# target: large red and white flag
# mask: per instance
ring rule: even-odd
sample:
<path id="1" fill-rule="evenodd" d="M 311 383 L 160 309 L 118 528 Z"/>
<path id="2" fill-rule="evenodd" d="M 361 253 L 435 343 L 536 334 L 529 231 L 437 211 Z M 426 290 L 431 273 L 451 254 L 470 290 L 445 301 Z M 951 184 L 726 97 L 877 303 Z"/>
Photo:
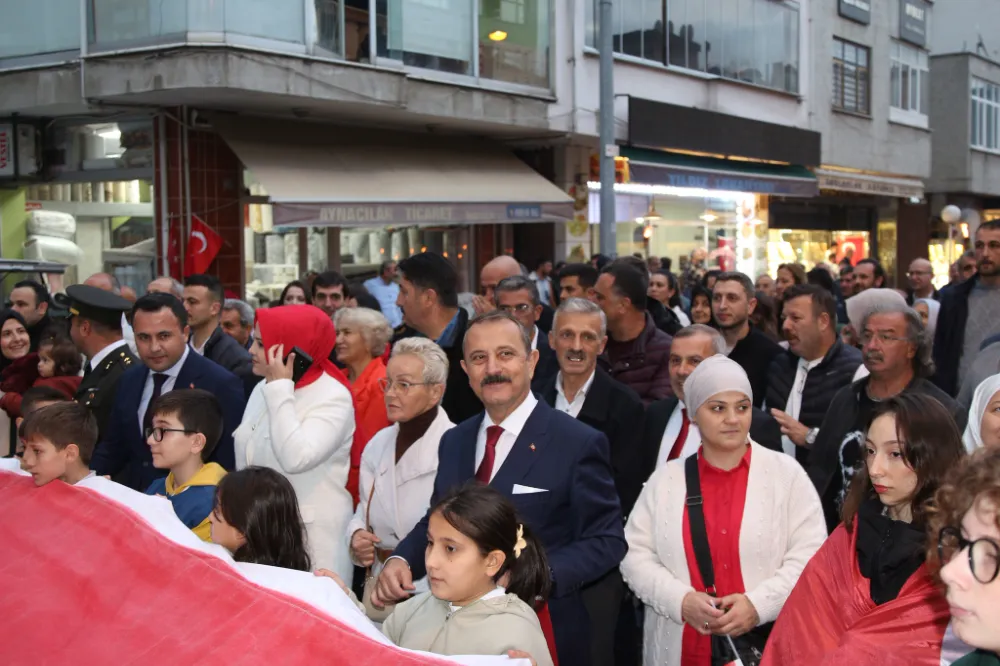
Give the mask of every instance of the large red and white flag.
<path id="1" fill-rule="evenodd" d="M 74 486 L 57 481 L 39 488 L 8 459 L 0 461 L 0 662 L 5 665 L 70 664 L 77 666 L 169 662 L 184 664 L 371 666 L 527 666 L 527 661 L 495 657 L 446 657 L 401 649 L 391 644 L 332 581 L 308 573 L 234 562 L 222 547 L 202 542 L 177 519 L 168 500 L 138 493 L 100 477 L 91 477 Z"/>

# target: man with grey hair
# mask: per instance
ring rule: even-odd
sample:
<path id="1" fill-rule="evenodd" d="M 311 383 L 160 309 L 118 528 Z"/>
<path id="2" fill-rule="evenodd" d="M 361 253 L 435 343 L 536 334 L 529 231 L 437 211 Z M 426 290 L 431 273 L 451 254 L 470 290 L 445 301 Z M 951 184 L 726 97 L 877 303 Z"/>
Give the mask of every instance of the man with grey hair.
<path id="1" fill-rule="evenodd" d="M 226 299 L 223 304 L 221 315 L 221 326 L 224 332 L 233 338 L 249 351 L 253 342 L 253 331 L 255 316 L 254 310 L 248 303 L 237 299 Z"/>
<path id="2" fill-rule="evenodd" d="M 640 492 L 641 484 L 631 488 L 637 477 L 631 472 L 634 462 L 638 459 L 644 407 L 639 395 L 629 387 L 615 380 L 604 370 L 598 367 L 597 360 L 607 341 L 605 314 L 597 304 L 582 298 L 568 298 L 555 311 L 552 330 L 547 337 L 556 361 L 556 373 L 540 385 L 533 385 L 541 399 L 556 409 L 603 433 L 610 443 L 610 458 L 616 489 L 622 505 L 623 516 L 627 516 Z M 626 589 L 617 569 L 581 592 L 593 627 L 607 626 L 615 621 Z M 609 632 L 591 632 L 592 664 L 615 664 L 615 643 Z M 507 281 L 516 278 L 508 278 L 497 287 L 498 298 Z M 631 612 L 630 603 L 622 611 Z"/>
<path id="3" fill-rule="evenodd" d="M 542 313 L 542 305 L 536 282 L 527 277 L 519 275 L 502 279 L 497 285 L 494 291 L 494 306 L 512 315 L 531 335 L 531 348 L 539 352 L 539 359 L 534 371 L 533 384 L 535 388 L 544 383 L 558 372 L 558 363 L 545 335 L 540 333 L 537 323 Z"/>
<path id="4" fill-rule="evenodd" d="M 184 295 L 184 285 L 177 280 L 168 276 L 161 276 L 150 282 L 147 286 L 147 293 L 168 293 L 173 295 L 183 302 Z"/>
<path id="5" fill-rule="evenodd" d="M 684 402 L 684 384 L 696 367 L 706 359 L 718 354 L 725 355 L 727 347 L 726 339 L 718 330 L 702 324 L 694 324 L 678 331 L 674 336 L 670 351 L 668 364 L 671 387 L 676 396 L 652 403 L 647 408 L 642 438 L 641 459 L 631 472 L 636 475 L 628 486 L 638 490 L 655 471 L 671 460 L 685 458 L 697 452 L 701 444 L 701 435 Z M 781 434 L 779 425 L 773 418 L 757 408 L 753 408 L 750 435 L 755 442 L 773 450 L 781 451 Z"/>
<path id="6" fill-rule="evenodd" d="M 935 370 L 931 355 L 931 344 L 918 313 L 903 303 L 887 302 L 875 305 L 866 312 L 861 321 L 859 338 L 862 344 L 863 362 L 870 374 L 837 392 L 831 402 L 810 453 L 809 474 L 821 498 L 829 529 L 833 530 L 840 522 L 840 509 L 854 473 L 863 460 L 862 453 L 866 430 L 879 403 L 904 392 L 925 394 L 938 400 L 951 412 L 960 433 L 964 428 L 967 415 L 953 399 L 928 380 Z"/>

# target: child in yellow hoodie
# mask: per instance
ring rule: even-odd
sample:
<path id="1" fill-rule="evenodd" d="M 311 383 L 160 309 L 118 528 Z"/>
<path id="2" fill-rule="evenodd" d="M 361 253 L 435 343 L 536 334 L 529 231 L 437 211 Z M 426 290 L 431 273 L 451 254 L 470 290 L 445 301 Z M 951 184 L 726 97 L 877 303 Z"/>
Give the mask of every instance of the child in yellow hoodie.
<path id="1" fill-rule="evenodd" d="M 199 389 L 182 389 L 169 392 L 159 397 L 150 407 L 153 415 L 152 425 L 145 434 L 150 447 L 154 468 L 170 470 L 166 477 L 153 482 L 145 494 L 166 496 L 172 503 L 174 510 L 183 523 L 204 541 L 211 541 L 209 516 L 212 512 L 217 484 L 226 474 L 225 469 L 213 462 L 207 462 L 222 435 L 223 417 L 220 405 L 213 394 Z"/>

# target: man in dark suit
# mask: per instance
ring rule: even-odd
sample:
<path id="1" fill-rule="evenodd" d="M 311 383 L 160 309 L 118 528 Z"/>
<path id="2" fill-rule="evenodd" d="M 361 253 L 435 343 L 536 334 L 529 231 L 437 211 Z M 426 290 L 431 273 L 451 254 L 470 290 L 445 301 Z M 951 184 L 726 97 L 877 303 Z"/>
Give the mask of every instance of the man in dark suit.
<path id="1" fill-rule="evenodd" d="M 589 632 L 594 630 L 579 591 L 618 567 L 626 551 L 622 517 L 609 460 L 607 439 L 601 433 L 536 399 L 529 387 L 537 356 L 526 330 L 506 312 L 494 311 L 473 319 L 466 334 L 463 363 L 471 383 L 487 410 L 463 422 L 444 435 L 439 448 L 439 464 L 431 500 L 432 506 L 451 489 L 475 478 L 507 495 L 545 547 L 553 578 L 549 603 L 559 662 L 566 665 L 587 666 L 591 663 Z M 400 543 L 382 571 L 372 600 L 377 604 L 403 599 L 413 590 L 412 581 L 425 575 L 424 557 L 428 519 L 426 515 Z"/>
<path id="2" fill-rule="evenodd" d="M 220 324 L 221 313 L 225 300 L 224 291 L 220 281 L 214 276 L 202 274 L 194 274 L 185 279 L 183 302 L 191 329 L 190 344 L 192 350 L 212 361 L 239 377 L 244 386 L 244 391 L 247 399 L 261 378 L 253 373 L 250 353 L 232 337 L 227 335 Z"/>
<path id="3" fill-rule="evenodd" d="M 704 325 L 694 324 L 683 329 L 674 336 L 669 363 L 670 381 L 676 397 L 653 403 L 647 407 L 639 464 L 634 466 L 631 471 L 639 476 L 626 484 L 629 489 L 639 489 L 658 468 L 670 460 L 687 457 L 697 452 L 701 444 L 699 429 L 684 406 L 684 382 L 700 363 L 711 356 L 725 353 L 725 340 L 717 330 Z M 781 432 L 777 421 L 759 409 L 753 407 L 750 435 L 755 442 L 769 449 L 781 451 Z M 623 503 L 634 503 L 638 496 L 637 491 L 634 497 L 623 498 Z"/>
<path id="4" fill-rule="evenodd" d="M 559 368 L 556 374 L 543 383 L 538 392 L 546 403 L 603 433 L 610 443 L 610 460 L 619 497 L 638 497 L 639 488 L 631 490 L 624 487 L 634 476 L 626 473 L 635 462 L 639 449 L 644 411 L 643 403 L 634 390 L 612 379 L 604 370 L 597 367 L 597 360 L 607 341 L 605 317 L 599 306 L 584 298 L 570 298 L 562 302 L 556 311 L 552 332 L 549 336 Z M 591 637 L 593 664 L 623 663 L 616 659 L 614 629 L 625 590 L 619 570 L 613 570 L 598 582 L 584 589 L 582 595 L 591 620 Z M 632 507 L 622 502 L 623 515 L 627 516 Z M 634 623 L 627 635 L 634 635 Z M 626 607 L 631 614 L 631 602 Z"/>
<path id="5" fill-rule="evenodd" d="M 422 252 L 400 261 L 397 267 L 400 277 L 400 290 L 397 303 L 403 311 L 404 328 L 395 335 L 393 342 L 401 338 L 422 335 L 436 342 L 444 351 L 450 363 L 445 393 L 440 405 L 453 422 L 458 423 L 480 412 L 483 405 L 470 386 L 468 378 L 461 365 L 463 344 L 468 318 L 466 311 L 458 306 L 457 274 L 453 265 L 441 255 L 431 252 Z"/>
<path id="6" fill-rule="evenodd" d="M 79 352 L 87 357 L 83 378 L 76 393 L 75 399 L 89 408 L 97 420 L 100 438 L 107 434 L 118 383 L 125 371 L 139 363 L 123 339 L 122 324 L 122 313 L 131 309 L 131 303 L 119 295 L 89 285 L 72 285 L 66 289 L 66 295 L 59 299 L 70 317 L 70 335 Z"/>
<path id="7" fill-rule="evenodd" d="M 497 285 L 494 291 L 495 304 L 497 308 L 506 311 L 519 321 L 532 337 L 532 349 L 538 351 L 539 356 L 532 381 L 532 386 L 538 388 L 558 372 L 559 367 L 546 334 L 541 332 L 537 324 L 542 312 L 542 304 L 539 299 L 539 293 L 535 281 L 520 275 L 503 279 Z"/>
<path id="8" fill-rule="evenodd" d="M 241 421 L 245 403 L 243 386 L 236 376 L 191 350 L 187 343 L 189 332 L 186 312 L 180 301 L 170 294 L 147 294 L 136 302 L 133 308 L 133 323 L 139 355 L 145 365 L 136 365 L 122 375 L 117 388 L 117 396 L 108 429 L 96 449 L 91 461 L 91 469 L 104 476 L 124 473 L 122 483 L 136 490 L 143 491 L 156 479 L 167 475 L 167 470 L 154 469 L 145 431 L 151 426 L 152 413 L 148 408 L 159 396 L 176 388 L 200 388 L 213 393 L 222 405 L 224 420 L 223 435 L 210 459 L 229 470 L 234 469 L 235 461 L 232 434 Z"/>

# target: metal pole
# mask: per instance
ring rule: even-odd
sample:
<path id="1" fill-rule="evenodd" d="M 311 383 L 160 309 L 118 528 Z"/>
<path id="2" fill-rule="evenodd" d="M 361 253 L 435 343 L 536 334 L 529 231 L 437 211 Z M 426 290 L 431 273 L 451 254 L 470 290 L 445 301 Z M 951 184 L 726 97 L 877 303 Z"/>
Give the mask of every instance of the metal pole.
<path id="1" fill-rule="evenodd" d="M 599 0 L 600 100 L 599 113 L 600 157 L 600 252 L 610 257 L 616 256 L 616 225 L 614 184 L 615 180 L 615 157 L 617 153 L 617 146 L 615 142 L 614 84 L 613 69 L 613 51 L 612 0 Z"/>

